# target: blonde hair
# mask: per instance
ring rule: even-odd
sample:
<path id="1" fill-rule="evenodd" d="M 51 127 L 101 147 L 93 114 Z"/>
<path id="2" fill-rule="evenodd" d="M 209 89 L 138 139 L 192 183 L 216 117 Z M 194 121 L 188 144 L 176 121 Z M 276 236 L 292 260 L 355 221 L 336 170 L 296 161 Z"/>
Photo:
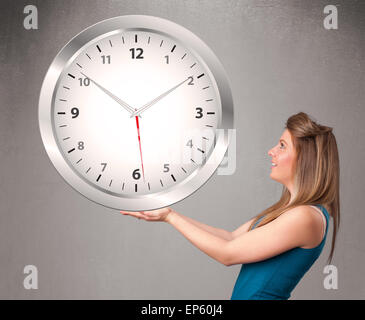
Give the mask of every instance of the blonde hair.
<path id="1" fill-rule="evenodd" d="M 313 205 L 322 204 L 333 218 L 333 232 L 331 249 L 328 261 L 332 261 L 335 246 L 336 238 L 340 222 L 339 171 L 339 158 L 336 140 L 331 127 L 324 126 L 317 123 L 313 120 L 304 112 L 300 112 L 288 118 L 286 124 L 286 128 L 290 132 L 297 157 L 294 170 L 294 183 L 296 191 L 293 201 L 289 203 L 291 196 L 289 190 L 284 186 L 280 200 L 256 216 L 249 228 L 251 230 L 256 222 L 262 217 L 264 218 L 258 223 L 257 227 L 262 226 L 272 221 L 288 210 L 301 205 Z"/>

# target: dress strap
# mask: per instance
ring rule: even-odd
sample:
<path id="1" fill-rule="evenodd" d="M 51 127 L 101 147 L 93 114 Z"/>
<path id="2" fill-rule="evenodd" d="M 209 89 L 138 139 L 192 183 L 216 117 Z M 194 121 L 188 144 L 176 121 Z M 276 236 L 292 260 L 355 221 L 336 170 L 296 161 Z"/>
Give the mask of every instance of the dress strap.
<path id="1" fill-rule="evenodd" d="M 322 239 L 322 241 L 326 233 L 328 224 L 327 217 L 325 213 L 316 206 L 312 205 L 309 205 L 314 208 L 321 214 L 323 222 L 323 226 Z"/>

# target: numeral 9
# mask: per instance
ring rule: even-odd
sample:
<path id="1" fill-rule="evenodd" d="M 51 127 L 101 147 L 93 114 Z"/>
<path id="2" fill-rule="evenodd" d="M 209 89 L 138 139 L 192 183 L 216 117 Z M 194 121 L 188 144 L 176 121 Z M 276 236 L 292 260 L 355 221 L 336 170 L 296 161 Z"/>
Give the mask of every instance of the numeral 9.
<path id="1" fill-rule="evenodd" d="M 79 109 L 75 107 L 71 109 L 72 118 L 74 118 L 78 117 L 79 113 Z"/>

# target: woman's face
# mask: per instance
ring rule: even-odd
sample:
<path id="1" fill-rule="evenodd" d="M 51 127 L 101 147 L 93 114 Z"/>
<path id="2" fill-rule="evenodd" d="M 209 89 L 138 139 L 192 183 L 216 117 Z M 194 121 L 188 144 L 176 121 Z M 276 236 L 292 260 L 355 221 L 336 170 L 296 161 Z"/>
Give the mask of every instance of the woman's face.
<path id="1" fill-rule="evenodd" d="M 272 158 L 272 163 L 271 168 L 271 172 L 270 177 L 278 182 L 283 184 L 291 191 L 293 190 L 294 180 L 294 174 L 296 158 L 296 154 L 292 140 L 290 132 L 286 128 L 279 140 L 278 144 L 268 151 L 268 155 Z"/>

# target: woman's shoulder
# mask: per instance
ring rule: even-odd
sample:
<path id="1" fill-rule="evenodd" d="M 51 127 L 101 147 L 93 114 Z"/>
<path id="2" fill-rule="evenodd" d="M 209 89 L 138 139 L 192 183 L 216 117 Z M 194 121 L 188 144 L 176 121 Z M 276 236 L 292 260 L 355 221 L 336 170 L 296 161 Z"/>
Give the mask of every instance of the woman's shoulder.
<path id="1" fill-rule="evenodd" d="M 310 224 L 318 224 L 318 222 L 321 226 L 323 220 L 322 217 L 324 215 L 322 211 L 319 207 L 310 205 L 298 205 L 286 211 L 283 215 L 291 215 L 292 217 L 296 217 L 297 219 Z"/>
<path id="2" fill-rule="evenodd" d="M 323 213 L 320 213 L 321 209 L 317 207 L 316 208 L 310 205 L 300 205 L 286 211 L 283 215 L 290 215 L 292 219 L 298 220 L 297 226 L 302 228 L 305 230 L 304 241 L 302 247 L 312 247 L 317 245 L 322 241 L 323 235 L 323 229 L 324 225 Z"/>

